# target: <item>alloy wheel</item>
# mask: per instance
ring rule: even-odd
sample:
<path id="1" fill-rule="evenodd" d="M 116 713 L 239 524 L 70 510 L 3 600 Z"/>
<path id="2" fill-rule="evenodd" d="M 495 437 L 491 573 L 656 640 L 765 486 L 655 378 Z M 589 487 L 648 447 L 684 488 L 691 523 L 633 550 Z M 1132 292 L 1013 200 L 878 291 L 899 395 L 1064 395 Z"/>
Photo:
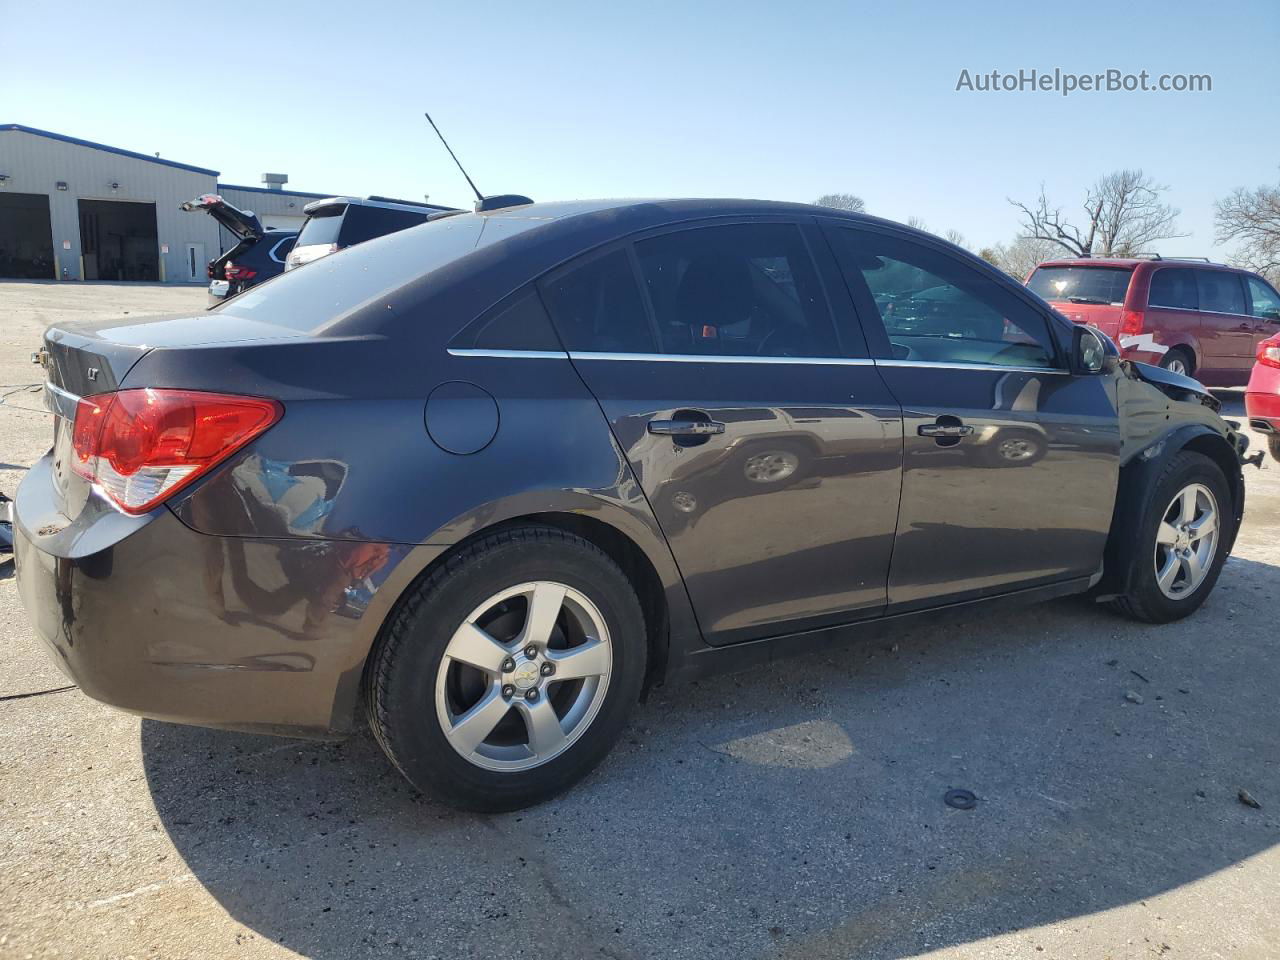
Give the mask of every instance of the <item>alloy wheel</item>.
<path id="1" fill-rule="evenodd" d="M 1218 506 L 1213 493 L 1204 484 L 1194 483 L 1186 486 L 1175 496 L 1162 516 L 1157 532 L 1154 553 L 1154 566 L 1157 584 L 1164 595 L 1173 600 L 1183 599 L 1198 589 L 1208 575 L 1216 555 L 1220 530 Z"/>
<path id="2" fill-rule="evenodd" d="M 1166 369 L 1173 373 L 1185 376 L 1189 375 L 1187 364 L 1181 357 L 1174 357 L 1169 359 L 1165 365 Z"/>
<path id="3" fill-rule="evenodd" d="M 562 754 L 586 731 L 598 712 L 607 692 L 613 658 L 608 629 L 598 608 L 580 592 L 564 584 L 550 581 L 527 582 L 498 592 L 476 607 L 452 635 L 438 669 L 435 696 L 437 717 L 451 747 L 471 763 L 487 770 L 515 772 L 539 766 Z"/>

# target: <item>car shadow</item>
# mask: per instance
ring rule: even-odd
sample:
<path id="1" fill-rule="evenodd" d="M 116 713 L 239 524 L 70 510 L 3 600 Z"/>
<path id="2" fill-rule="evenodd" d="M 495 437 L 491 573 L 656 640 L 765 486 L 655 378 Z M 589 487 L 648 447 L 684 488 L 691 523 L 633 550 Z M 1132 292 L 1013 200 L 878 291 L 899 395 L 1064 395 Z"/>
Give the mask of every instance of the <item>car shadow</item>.
<path id="1" fill-rule="evenodd" d="M 142 722 L 144 768 L 159 815 L 191 872 L 237 921 L 307 957 L 342 960 L 353 955 L 484 956 L 897 958 L 1135 903 L 1238 863 L 1277 843 L 1280 769 L 1271 759 L 1280 718 L 1280 666 L 1266 629 L 1233 629 L 1233 623 L 1266 624 L 1280 569 L 1233 558 L 1204 610 L 1184 622 L 1160 627 L 1133 624 L 1081 599 L 957 618 L 741 673 L 655 691 L 601 770 L 561 798 L 525 812 L 487 817 L 458 813 L 417 795 L 389 766 L 366 731 L 336 746 Z M 976 794 L 973 810 L 951 809 L 942 799 L 954 787 Z M 1259 811 L 1238 802 L 1241 787 L 1263 802 Z"/>

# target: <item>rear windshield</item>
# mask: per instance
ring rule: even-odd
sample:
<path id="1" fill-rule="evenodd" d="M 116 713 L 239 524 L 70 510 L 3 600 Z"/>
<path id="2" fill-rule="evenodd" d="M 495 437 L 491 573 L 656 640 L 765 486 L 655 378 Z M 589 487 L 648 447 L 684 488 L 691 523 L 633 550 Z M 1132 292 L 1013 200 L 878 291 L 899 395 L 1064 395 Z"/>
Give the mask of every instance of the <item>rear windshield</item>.
<path id="1" fill-rule="evenodd" d="M 1132 268 L 1115 267 L 1050 266 L 1037 268 L 1026 285 L 1045 300 L 1114 305 L 1121 305 L 1124 301 L 1132 273 Z"/>
<path id="2" fill-rule="evenodd" d="M 479 248 L 539 225 L 545 221 L 515 218 L 492 224 L 487 217 L 458 215 L 430 222 L 408 233 L 398 233 L 355 246 L 308 264 L 305 268 L 288 271 L 237 296 L 210 312 L 223 312 L 297 330 L 316 331 L 370 301 L 389 294 L 403 286 Z M 297 244 L 305 243 L 306 227 Z"/>
<path id="3" fill-rule="evenodd" d="M 346 205 L 337 205 L 330 207 L 324 207 L 311 214 L 305 222 L 296 242 L 298 246 L 327 244 L 337 244 L 343 220 L 343 215 L 347 209 Z"/>

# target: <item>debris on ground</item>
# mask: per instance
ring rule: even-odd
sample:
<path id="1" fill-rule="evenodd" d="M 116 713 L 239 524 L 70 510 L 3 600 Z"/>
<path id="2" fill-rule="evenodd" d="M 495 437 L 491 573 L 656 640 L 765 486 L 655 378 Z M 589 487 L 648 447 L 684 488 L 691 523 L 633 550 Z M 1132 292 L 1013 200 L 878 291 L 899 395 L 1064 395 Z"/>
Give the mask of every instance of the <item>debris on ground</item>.
<path id="1" fill-rule="evenodd" d="M 1125 700 L 1131 703 L 1139 705 L 1144 704 L 1144 698 L 1136 692 L 1131 690 L 1125 692 Z"/>
<path id="2" fill-rule="evenodd" d="M 977 799 L 975 794 L 970 791 L 962 789 L 951 789 L 945 794 L 943 799 L 945 804 L 956 809 L 963 810 L 968 810 L 976 806 Z"/>
<path id="3" fill-rule="evenodd" d="M 1255 809 L 1261 809 L 1261 803 L 1251 795 L 1247 790 L 1240 788 L 1238 792 L 1238 799 L 1240 803 Z"/>

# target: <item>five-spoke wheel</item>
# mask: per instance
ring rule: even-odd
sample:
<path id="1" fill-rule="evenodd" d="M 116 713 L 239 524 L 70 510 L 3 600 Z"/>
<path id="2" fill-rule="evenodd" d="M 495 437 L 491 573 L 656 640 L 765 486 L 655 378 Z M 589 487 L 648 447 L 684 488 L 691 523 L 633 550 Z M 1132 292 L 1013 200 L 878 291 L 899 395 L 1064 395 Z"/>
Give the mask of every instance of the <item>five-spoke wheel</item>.
<path id="1" fill-rule="evenodd" d="M 478 605 L 452 635 L 438 669 L 435 691 L 436 713 L 450 745 L 470 762 L 485 769 L 515 771 L 543 764 L 562 753 L 589 726 L 607 692 L 612 661 L 608 629 L 599 610 L 585 595 L 560 582 L 534 581 L 503 589 Z"/>

